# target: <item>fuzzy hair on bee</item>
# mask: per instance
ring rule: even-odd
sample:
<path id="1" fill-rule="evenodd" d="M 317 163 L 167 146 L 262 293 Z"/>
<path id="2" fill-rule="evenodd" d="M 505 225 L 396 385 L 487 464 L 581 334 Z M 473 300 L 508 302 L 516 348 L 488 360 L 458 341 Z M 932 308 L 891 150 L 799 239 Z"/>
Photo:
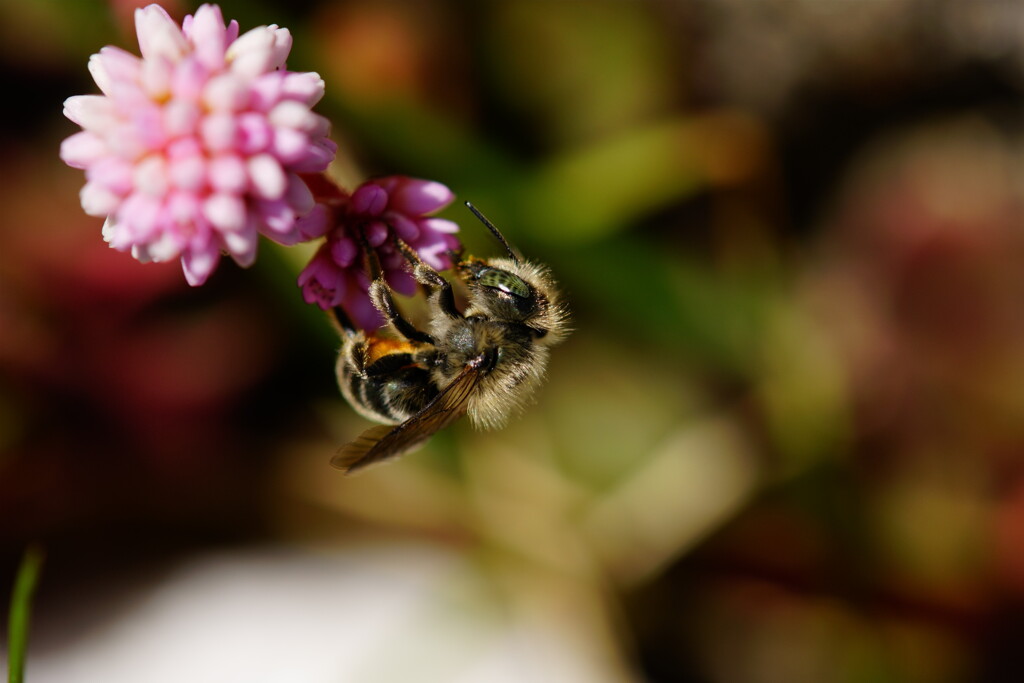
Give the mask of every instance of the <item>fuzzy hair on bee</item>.
<path id="1" fill-rule="evenodd" d="M 503 427 L 510 418 L 522 412 L 535 396 L 535 390 L 545 377 L 551 346 L 562 341 L 568 335 L 567 310 L 547 268 L 536 264 L 501 258 L 487 261 L 471 260 L 458 263 L 455 271 L 470 291 L 464 321 L 436 315 L 431 321 L 430 330 L 448 351 L 445 361 L 435 372 L 435 380 L 442 385 L 479 349 L 497 348 L 498 356 L 495 369 L 481 378 L 476 392 L 469 399 L 468 414 L 475 427 L 486 429 Z M 514 289 L 521 283 L 529 289 L 505 293 L 505 289 Z M 509 284 L 505 286 L 492 284 L 509 276 Z M 471 344 L 464 337 L 469 334 L 474 335 Z"/>
<path id="2" fill-rule="evenodd" d="M 466 287 L 466 311 L 457 308 L 452 285 L 400 240 L 396 244 L 408 261 L 414 279 L 427 291 L 428 322 L 425 332 L 412 324 L 399 311 L 378 264 L 371 261 L 370 300 L 388 322 L 394 336 L 357 331 L 340 310 L 335 312 L 344 339 L 336 367 L 341 393 L 360 415 L 383 424 L 369 429 L 335 455 L 331 464 L 349 473 L 377 462 L 395 458 L 420 446 L 435 433 L 466 414 L 477 428 L 490 429 L 500 427 L 526 407 L 544 378 L 551 348 L 570 333 L 568 309 L 547 267 L 525 261 L 488 220 L 467 201 L 467 205 L 507 250 L 508 258 L 483 259 L 455 257 L 455 279 Z"/>

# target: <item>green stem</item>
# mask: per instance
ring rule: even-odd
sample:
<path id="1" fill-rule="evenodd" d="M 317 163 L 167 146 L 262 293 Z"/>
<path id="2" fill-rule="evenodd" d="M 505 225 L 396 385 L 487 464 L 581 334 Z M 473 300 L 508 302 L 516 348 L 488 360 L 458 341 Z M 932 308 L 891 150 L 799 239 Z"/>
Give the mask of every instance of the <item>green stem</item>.
<path id="1" fill-rule="evenodd" d="M 11 600 L 9 617 L 8 654 L 8 683 L 23 683 L 32 598 L 39 578 L 43 560 L 43 552 L 38 546 L 32 545 L 27 548 L 22 559 L 15 582 Z"/>

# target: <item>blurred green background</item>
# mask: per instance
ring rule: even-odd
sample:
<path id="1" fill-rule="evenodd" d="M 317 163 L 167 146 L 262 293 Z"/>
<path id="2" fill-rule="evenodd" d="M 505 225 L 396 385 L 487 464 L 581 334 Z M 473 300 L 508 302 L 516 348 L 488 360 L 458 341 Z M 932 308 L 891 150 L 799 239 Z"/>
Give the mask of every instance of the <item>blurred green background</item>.
<path id="1" fill-rule="evenodd" d="M 247 28 L 277 22 L 295 35 L 289 69 L 321 73 L 328 93 L 316 110 L 331 119 L 341 151 L 331 174 L 349 188 L 371 175 L 403 174 L 438 180 L 481 208 L 529 258 L 550 264 L 573 306 L 575 334 L 557 350 L 536 406 L 501 432 L 476 432 L 462 423 L 403 460 L 348 479 L 327 465 L 335 449 L 366 426 L 339 397 L 332 374 L 338 341 L 320 310 L 304 304 L 294 279 L 312 251 L 263 243 L 257 265 L 244 272 L 228 262 L 200 289 L 188 288 L 178 266 L 143 266 L 108 248 L 77 202 L 83 175 L 58 161 L 58 142 L 77 129 L 60 115 L 64 97 L 97 91 L 86 70 L 87 56 L 109 43 L 137 52 L 129 0 L 0 2 L 0 56 L 7 84 L 0 207 L 0 576 L 9 587 L 20 552 L 32 540 L 47 548 L 28 673 L 63 671 L 55 661 L 120 621 L 197 557 L 239 558 L 230 575 L 244 582 L 250 548 L 301 549 L 315 557 L 376 557 L 383 596 L 391 573 L 418 569 L 380 549 L 414 548 L 454 563 L 435 580 L 463 597 L 416 594 L 421 610 L 394 647 L 413 675 L 381 651 L 347 680 L 827 682 L 1018 681 L 1024 654 L 1024 6 L 1011 1 L 896 0 L 224 1 L 223 13 Z M 544 637 L 566 669 L 516 677 L 518 659 L 465 673 L 484 650 L 451 620 Z M 497 255 L 497 247 L 458 202 L 447 210 L 472 254 Z M 96 646 L 86 667 L 97 680 L 158 680 L 119 671 Z M 450 649 L 445 669 L 404 648 L 421 637 Z M 339 628 L 309 614 L 266 631 Z M 198 623 L 186 621 L 164 641 L 167 657 Z M 356 623 L 377 610 L 372 599 L 342 618 Z M 280 658 L 313 658 L 280 638 Z M 264 577 L 287 587 L 294 576 L 282 566 Z M 165 6 L 179 19 L 196 6 L 176 1 Z M 267 680 L 333 680 L 294 673 Z"/>

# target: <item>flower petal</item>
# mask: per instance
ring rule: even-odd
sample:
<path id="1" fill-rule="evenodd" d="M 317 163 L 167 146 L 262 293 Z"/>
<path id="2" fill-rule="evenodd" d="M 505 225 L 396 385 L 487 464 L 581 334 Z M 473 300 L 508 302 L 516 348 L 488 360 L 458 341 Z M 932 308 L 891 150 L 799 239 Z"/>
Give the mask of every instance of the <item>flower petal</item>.
<path id="1" fill-rule="evenodd" d="M 286 191 L 288 180 L 278 160 L 268 154 L 259 154 L 250 157 L 246 163 L 247 173 L 255 195 L 265 200 L 276 200 L 281 198 Z"/>
<path id="2" fill-rule="evenodd" d="M 267 112 L 282 100 L 284 81 L 286 74 L 280 70 L 276 70 L 258 76 L 249 80 L 249 84 L 252 97 L 251 106 L 258 111 Z"/>
<path id="3" fill-rule="evenodd" d="M 174 99 L 169 102 L 163 107 L 162 118 L 164 131 L 170 139 L 188 138 L 196 134 L 201 117 L 201 111 L 197 103 Z"/>
<path id="4" fill-rule="evenodd" d="M 298 277 L 298 285 L 302 288 L 304 300 L 308 303 L 315 304 L 326 310 L 338 305 L 349 290 L 349 284 L 344 271 L 336 267 L 330 260 L 322 246 L 314 257 Z"/>
<path id="5" fill-rule="evenodd" d="M 352 265 L 355 261 L 359 253 L 359 249 L 353 240 L 345 237 L 335 240 L 329 240 L 327 243 L 329 246 L 331 258 L 339 267 L 346 268 Z"/>
<path id="6" fill-rule="evenodd" d="M 136 29 L 141 53 L 145 60 L 154 60 L 162 57 L 172 61 L 177 61 L 188 51 L 189 47 L 187 42 L 179 27 L 163 8 L 156 4 L 152 4 L 144 8 L 136 9 L 135 14 Z"/>
<path id="7" fill-rule="evenodd" d="M 155 262 L 165 262 L 180 256 L 182 248 L 185 246 L 185 241 L 180 232 L 173 228 L 160 231 L 158 237 L 146 244 L 146 249 L 148 257 Z"/>
<path id="8" fill-rule="evenodd" d="M 219 248 L 211 244 L 203 247 L 192 246 L 183 252 L 181 261 L 185 277 L 189 285 L 194 286 L 203 285 L 218 263 L 220 258 Z"/>
<path id="9" fill-rule="evenodd" d="M 153 154 L 148 156 L 134 167 L 133 184 L 137 191 L 153 197 L 162 197 L 168 190 L 170 186 L 166 159 L 161 155 Z"/>
<path id="10" fill-rule="evenodd" d="M 274 128 L 271 150 L 282 162 L 291 166 L 307 160 L 309 156 L 310 141 L 307 135 L 299 131 L 288 128 Z M 292 171 L 306 170 L 292 167 Z"/>
<path id="11" fill-rule="evenodd" d="M 170 156 L 170 161 L 168 167 L 168 176 L 173 186 L 182 190 L 197 192 L 205 188 L 208 181 L 207 163 L 204 154 L 183 154 L 176 156 Z"/>
<path id="12" fill-rule="evenodd" d="M 167 200 L 165 214 L 171 225 L 177 228 L 179 233 L 183 235 L 193 230 L 193 226 L 201 219 L 202 206 L 201 201 L 194 192 L 171 192 Z"/>
<path id="13" fill-rule="evenodd" d="M 319 173 L 325 171 L 333 160 L 337 151 L 337 145 L 331 140 L 325 138 L 309 143 L 303 148 L 290 155 L 289 168 L 298 173 Z M 302 134 L 291 130 L 292 134 L 297 136 Z M 279 129 L 286 132 L 288 129 Z"/>
<path id="14" fill-rule="evenodd" d="M 134 83 L 139 80 L 142 69 L 142 60 L 128 52 L 113 46 L 106 46 L 90 57 L 88 67 L 98 87 L 108 96 L 113 94 L 115 84 L 122 82 L 129 82 Z"/>
<path id="15" fill-rule="evenodd" d="M 215 113 L 205 116 L 200 124 L 200 135 L 205 148 L 211 152 L 218 152 L 229 151 L 234 147 L 238 137 L 238 124 L 235 117 L 227 113 Z"/>
<path id="16" fill-rule="evenodd" d="M 406 296 L 411 296 L 415 294 L 417 287 L 416 282 L 412 275 L 405 270 L 391 269 L 386 272 L 386 280 L 393 290 Z"/>
<path id="17" fill-rule="evenodd" d="M 209 70 L 196 58 L 190 57 L 182 60 L 176 65 L 171 76 L 170 85 L 170 92 L 174 98 L 190 102 L 199 102 L 202 98 L 210 76 Z"/>
<path id="18" fill-rule="evenodd" d="M 313 106 L 323 97 L 325 90 L 325 83 L 317 72 L 289 72 L 284 75 L 281 85 L 281 94 L 285 97 L 297 100 L 309 107 Z"/>
<path id="19" fill-rule="evenodd" d="M 92 182 L 84 184 L 80 192 L 80 201 L 85 213 L 91 216 L 104 217 L 114 213 L 121 203 L 122 198 L 105 186 Z"/>
<path id="20" fill-rule="evenodd" d="M 284 68 L 288 56 L 289 56 L 293 41 L 290 32 L 287 28 L 281 28 L 274 25 L 270 25 L 273 32 L 272 51 L 272 68 L 276 69 L 280 69 Z"/>
<path id="21" fill-rule="evenodd" d="M 275 61 L 274 44 L 275 38 L 273 29 L 265 26 L 252 29 L 241 36 L 230 45 L 226 53 L 226 57 L 233 72 L 245 77 L 252 78 L 276 69 Z"/>
<path id="22" fill-rule="evenodd" d="M 238 136 L 237 144 L 240 151 L 245 154 L 252 154 L 264 151 L 268 148 L 273 137 L 273 130 L 263 115 L 255 112 L 247 112 L 237 118 L 238 128 Z"/>
<path id="23" fill-rule="evenodd" d="M 263 200 L 257 203 L 257 208 L 261 222 L 269 229 L 263 232 L 270 238 L 277 240 L 280 235 L 290 237 L 289 233 L 293 230 L 295 222 L 295 213 L 283 200 L 275 200 L 271 201 Z"/>
<path id="24" fill-rule="evenodd" d="M 304 215 L 311 211 L 315 205 L 315 200 L 309 186 L 299 175 L 290 172 L 287 177 L 287 186 L 285 198 L 290 207 L 300 216 Z"/>
<path id="25" fill-rule="evenodd" d="M 162 202 L 158 199 L 139 192 L 135 192 L 125 199 L 119 206 L 116 214 L 117 222 L 122 225 L 135 243 L 143 242 L 149 239 L 156 229 L 161 216 Z"/>
<path id="26" fill-rule="evenodd" d="M 296 219 L 295 226 L 299 233 L 300 241 L 308 241 L 322 237 L 327 233 L 330 228 L 330 213 L 327 208 L 321 204 L 317 204 L 309 211 L 300 217 Z"/>
<path id="27" fill-rule="evenodd" d="M 422 260 L 436 270 L 445 270 L 452 267 L 451 260 L 447 253 L 449 250 L 449 246 L 443 235 L 438 235 L 441 239 L 423 244 L 417 246 L 416 251 Z"/>
<path id="28" fill-rule="evenodd" d="M 91 165 L 86 172 L 86 177 L 89 182 L 98 184 L 121 196 L 127 195 L 134 187 L 134 177 L 135 166 L 128 162 L 115 156 L 105 156 Z"/>
<path id="29" fill-rule="evenodd" d="M 203 202 L 202 209 L 203 216 L 216 228 L 222 231 L 234 231 L 241 230 L 246 224 L 246 209 L 244 201 L 235 194 L 218 193 L 212 195 Z"/>
<path id="30" fill-rule="evenodd" d="M 399 237 L 408 243 L 413 244 L 420 236 L 420 230 L 415 221 L 408 218 L 403 214 L 393 211 L 389 211 L 386 215 L 386 219 Z"/>
<path id="31" fill-rule="evenodd" d="M 104 240 L 113 248 L 120 251 L 124 251 L 131 248 L 132 240 L 126 227 L 123 223 L 118 222 L 114 216 L 108 216 L 105 221 L 101 230 L 101 234 Z"/>
<path id="32" fill-rule="evenodd" d="M 249 185 L 249 174 L 246 163 L 237 155 L 228 153 L 217 156 L 210 160 L 208 168 L 210 186 L 216 191 L 231 194 L 242 194 Z"/>
<path id="33" fill-rule="evenodd" d="M 249 89 L 247 83 L 235 74 L 229 72 L 217 75 L 209 79 L 204 86 L 202 94 L 202 101 L 209 109 L 217 111 L 240 111 L 248 105 L 250 97 Z"/>
<path id="34" fill-rule="evenodd" d="M 447 205 L 454 199 L 454 195 L 449 188 L 439 182 L 414 179 L 406 179 L 392 194 L 392 201 L 391 208 L 398 210 L 413 216 L 423 215 L 442 208 Z"/>
<path id="35" fill-rule="evenodd" d="M 367 292 L 363 290 L 352 288 L 342 302 L 343 307 L 356 326 L 364 330 L 377 330 L 385 324 L 383 317 L 372 304 Z"/>
<path id="36" fill-rule="evenodd" d="M 116 127 L 119 123 L 114 103 L 111 99 L 101 95 L 81 95 L 67 98 L 64 102 L 64 108 L 63 112 L 66 117 L 83 128 L 102 134 Z"/>
<path id="37" fill-rule="evenodd" d="M 365 228 L 364 233 L 368 244 L 372 247 L 377 247 L 381 245 L 386 241 L 388 234 L 387 226 L 382 221 L 371 221 Z"/>
<path id="38" fill-rule="evenodd" d="M 68 165 L 75 168 L 85 168 L 105 157 L 108 151 L 103 139 L 90 131 L 84 131 L 74 134 L 62 141 L 60 149 L 60 158 Z"/>
<path id="39" fill-rule="evenodd" d="M 139 79 L 140 84 L 145 96 L 155 101 L 162 100 L 170 96 L 172 77 L 174 70 L 171 60 L 163 59 L 150 59 L 143 62 Z"/>
<path id="40" fill-rule="evenodd" d="M 327 127 L 320 122 L 326 120 L 310 111 L 307 106 L 295 100 L 284 100 L 271 109 L 267 117 L 271 125 L 275 127 L 285 127 L 305 132 L 318 137 L 322 137 L 327 133 Z"/>
<path id="41" fill-rule="evenodd" d="M 216 5 L 204 4 L 198 8 L 184 33 L 192 44 L 197 57 L 208 69 L 217 70 L 223 68 L 225 61 L 225 52 L 227 45 L 227 31 L 220 8 Z"/>
<path id="42" fill-rule="evenodd" d="M 252 265 L 255 261 L 258 245 L 258 235 L 254 225 L 246 225 L 243 229 L 236 231 L 231 231 L 220 233 L 225 248 L 239 266 L 246 268 Z"/>
<path id="43" fill-rule="evenodd" d="M 459 232 L 460 228 L 458 224 L 452 221 L 446 219 L 431 217 L 418 221 L 421 229 L 440 233 L 451 234 Z"/>
<path id="44" fill-rule="evenodd" d="M 379 216 L 384 210 L 388 203 L 388 194 L 379 186 L 371 182 L 362 185 L 352 194 L 350 207 L 352 211 L 359 214 L 369 216 Z"/>

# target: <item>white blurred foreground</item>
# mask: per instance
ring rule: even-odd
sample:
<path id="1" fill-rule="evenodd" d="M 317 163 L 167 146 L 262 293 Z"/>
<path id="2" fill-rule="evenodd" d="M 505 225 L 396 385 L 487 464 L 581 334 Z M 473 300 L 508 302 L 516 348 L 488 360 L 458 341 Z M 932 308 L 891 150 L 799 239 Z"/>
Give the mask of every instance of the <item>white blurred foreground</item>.
<path id="1" fill-rule="evenodd" d="M 540 614 L 514 614 L 475 566 L 460 556 L 436 548 L 408 544 L 316 552 L 291 549 L 268 549 L 201 557 L 168 571 L 160 581 L 109 600 L 83 595 L 83 605 L 68 605 L 66 616 L 50 608 L 34 623 L 26 678 L 33 683 L 173 683 L 188 682 L 307 683 L 429 681 L 475 683 L 533 681 L 597 683 L 622 679 L 605 671 L 590 648 Z M 85 619 L 94 626 L 71 635 L 60 624 L 65 616 L 72 624 Z"/>

